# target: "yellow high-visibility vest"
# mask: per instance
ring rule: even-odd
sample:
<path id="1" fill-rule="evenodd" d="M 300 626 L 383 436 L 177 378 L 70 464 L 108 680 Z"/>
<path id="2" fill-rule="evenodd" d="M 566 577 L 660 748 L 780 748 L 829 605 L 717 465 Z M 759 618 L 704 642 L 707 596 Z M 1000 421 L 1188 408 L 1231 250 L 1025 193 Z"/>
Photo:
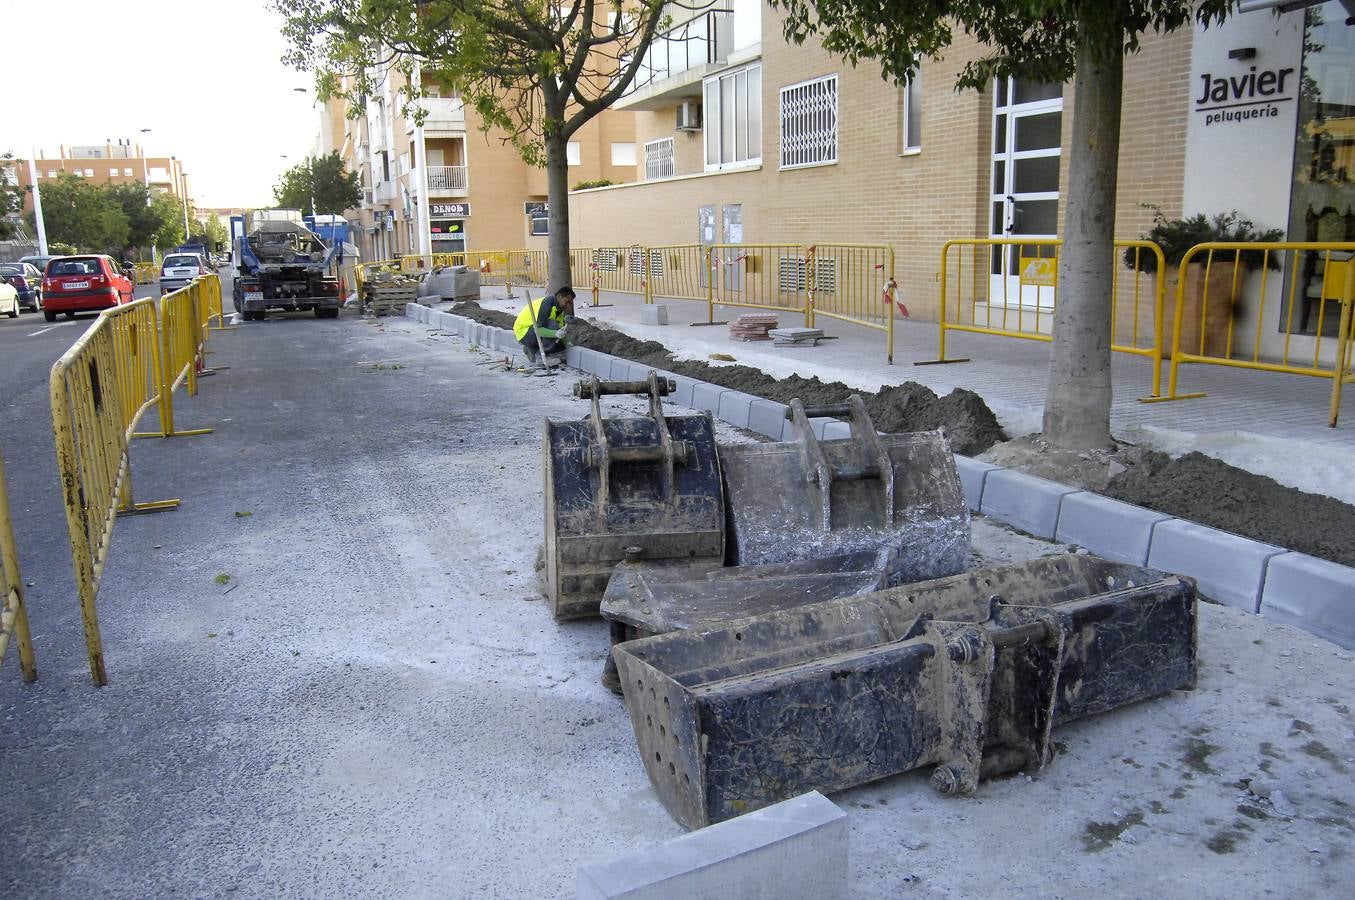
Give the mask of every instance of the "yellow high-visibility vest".
<path id="1" fill-rule="evenodd" d="M 518 315 L 513 328 L 516 339 L 520 341 L 526 336 L 529 330 L 536 320 L 539 313 L 540 305 L 545 298 L 530 301 Z M 550 317 L 555 330 L 563 326 L 564 312 L 557 306 L 552 311 Z M 553 335 L 542 334 L 543 337 L 549 337 Z"/>

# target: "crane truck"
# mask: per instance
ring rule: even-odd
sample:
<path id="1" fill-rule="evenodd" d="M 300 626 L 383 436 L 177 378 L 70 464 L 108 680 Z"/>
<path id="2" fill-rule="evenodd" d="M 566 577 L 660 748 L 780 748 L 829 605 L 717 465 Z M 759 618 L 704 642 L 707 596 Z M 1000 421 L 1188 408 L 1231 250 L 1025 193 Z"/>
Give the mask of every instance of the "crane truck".
<path id="1" fill-rule="evenodd" d="M 317 318 L 336 318 L 340 309 L 340 290 L 338 270 L 342 260 L 342 242 L 328 244 L 303 223 L 300 211 L 269 209 L 232 217 L 233 255 L 237 271 L 233 291 L 234 308 L 247 320 L 263 320 L 270 309 L 292 311 L 312 309 Z"/>

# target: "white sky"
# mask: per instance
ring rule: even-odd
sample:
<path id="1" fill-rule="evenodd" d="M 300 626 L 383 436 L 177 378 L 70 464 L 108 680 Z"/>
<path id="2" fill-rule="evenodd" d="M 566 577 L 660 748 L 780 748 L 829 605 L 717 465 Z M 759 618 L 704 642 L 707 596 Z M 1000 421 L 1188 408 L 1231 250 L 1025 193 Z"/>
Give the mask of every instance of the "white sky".
<path id="1" fill-rule="evenodd" d="M 162 0 L 46 0 L 6 0 L 0 22 L 7 113 L 0 128 L 0 149 L 27 160 L 33 147 L 53 157 L 61 146 L 101 145 L 127 137 L 154 156 L 177 155 L 184 163 L 193 200 L 200 207 L 267 206 L 281 172 L 311 152 L 319 130 L 320 106 L 314 103 L 312 78 L 279 62 L 286 45 L 280 33 L 280 17 L 261 0 L 228 0 L 215 4 Z"/>

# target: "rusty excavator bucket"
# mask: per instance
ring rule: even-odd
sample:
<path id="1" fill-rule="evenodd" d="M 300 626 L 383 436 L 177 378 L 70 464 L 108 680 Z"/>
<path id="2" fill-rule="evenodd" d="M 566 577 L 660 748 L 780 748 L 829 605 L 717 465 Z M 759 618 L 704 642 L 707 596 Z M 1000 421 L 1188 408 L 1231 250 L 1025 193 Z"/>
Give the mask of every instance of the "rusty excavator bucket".
<path id="1" fill-rule="evenodd" d="M 745 566 L 817 559 L 865 551 L 884 552 L 890 585 L 956 574 L 968 567 L 970 550 L 969 515 L 950 446 L 940 431 L 878 435 L 861 398 L 853 395 L 845 405 L 806 408 L 799 400 L 791 400 L 788 416 L 793 425 L 794 440 L 780 443 L 721 445 L 719 451 L 729 513 L 731 565 Z M 809 418 L 825 416 L 849 416 L 850 439 L 816 439 Z"/>
<path id="2" fill-rule="evenodd" d="M 578 382 L 574 395 L 592 401 L 591 415 L 580 421 L 546 421 L 544 438 L 545 554 L 545 586 L 555 617 L 561 620 L 595 615 L 614 566 L 628 556 L 645 560 L 722 565 L 725 553 L 725 507 L 711 415 L 664 416 L 661 397 L 674 389 L 672 382 L 651 371 L 646 382 L 600 382 L 596 377 Z M 648 394 L 650 405 L 648 415 L 603 418 L 598 401 L 603 395 Z"/>
<path id="3" fill-rule="evenodd" d="M 920 767 L 930 767 L 932 785 L 944 794 L 972 794 L 981 778 L 1018 770 L 1036 771 L 1052 761 L 1051 727 L 1195 684 L 1196 670 L 1196 590 L 1191 580 L 1077 554 L 960 575 L 626 642 L 613 647 L 626 704 L 650 780 L 670 815 L 689 828 L 701 827 L 813 790 L 836 791 Z"/>

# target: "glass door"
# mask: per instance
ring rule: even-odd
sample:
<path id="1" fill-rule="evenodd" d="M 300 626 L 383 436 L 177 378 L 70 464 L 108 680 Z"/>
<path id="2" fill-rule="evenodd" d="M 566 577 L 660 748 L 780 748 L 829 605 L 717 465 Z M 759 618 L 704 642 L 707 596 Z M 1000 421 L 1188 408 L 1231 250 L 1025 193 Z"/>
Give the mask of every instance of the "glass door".
<path id="1" fill-rule="evenodd" d="M 993 125 L 990 235 L 994 238 L 1057 238 L 1063 86 L 1013 78 L 995 81 Z M 990 304 L 1028 308 L 1052 307 L 1054 293 L 1048 267 L 1036 265 L 1026 278 L 1022 279 L 1022 257 L 1029 259 L 1053 255 L 1052 248 L 1012 246 L 992 249 Z"/>

